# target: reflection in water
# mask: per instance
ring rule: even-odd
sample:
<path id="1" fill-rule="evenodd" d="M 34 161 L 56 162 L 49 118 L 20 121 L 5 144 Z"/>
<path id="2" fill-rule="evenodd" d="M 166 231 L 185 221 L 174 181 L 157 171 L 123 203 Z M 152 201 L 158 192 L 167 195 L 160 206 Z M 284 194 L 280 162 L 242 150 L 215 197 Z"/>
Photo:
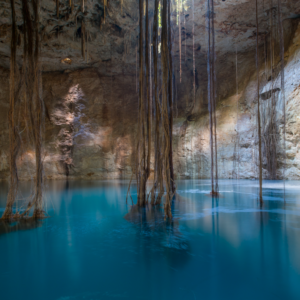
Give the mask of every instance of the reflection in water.
<path id="1" fill-rule="evenodd" d="M 120 298 L 135 299 L 173 299 L 252 300 L 279 299 L 298 300 L 300 296 L 300 190 L 298 182 L 287 182 L 286 203 L 283 198 L 282 182 L 265 182 L 263 194 L 265 202 L 261 210 L 257 201 L 258 183 L 251 181 L 220 181 L 220 192 L 223 197 L 219 199 L 208 197 L 210 182 L 205 180 L 177 182 L 178 193 L 172 204 L 173 221 L 165 222 L 163 208 L 157 207 L 138 208 L 126 204 L 128 181 L 48 181 L 45 194 L 47 209 L 50 217 L 39 223 L 0 223 L 0 247 L 1 267 L 0 271 L 1 295 L 4 299 L 32 299 L 58 300 L 83 299 L 87 300 Z M 4 210 L 7 190 L 5 183 L 0 183 L 0 210 Z M 28 193 L 26 183 L 20 182 L 22 195 Z M 136 186 L 132 185 L 132 194 L 136 202 Z"/>
<path id="2" fill-rule="evenodd" d="M 166 221 L 164 211 L 161 207 L 150 205 L 144 208 L 133 205 L 124 218 L 136 226 L 136 243 L 140 244 L 145 253 L 144 257 L 148 260 L 147 254 L 150 248 L 163 254 L 174 269 L 181 268 L 190 257 L 189 253 L 191 250 L 190 245 L 184 234 L 181 233 L 179 227 L 179 220 L 174 219 Z"/>
<path id="3" fill-rule="evenodd" d="M 0 220 L 0 235 L 2 234 L 9 233 L 21 230 L 28 230 L 37 228 L 42 226 L 43 222 L 42 220 L 38 220 L 30 218 L 26 219 L 21 219 L 17 221 L 12 223 L 8 221 L 4 220 Z"/>

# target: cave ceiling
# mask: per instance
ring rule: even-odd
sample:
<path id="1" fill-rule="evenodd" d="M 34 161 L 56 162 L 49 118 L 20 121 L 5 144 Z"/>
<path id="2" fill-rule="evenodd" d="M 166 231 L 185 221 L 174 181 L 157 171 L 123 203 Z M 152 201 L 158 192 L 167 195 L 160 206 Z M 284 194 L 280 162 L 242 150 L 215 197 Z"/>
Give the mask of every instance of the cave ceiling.
<path id="1" fill-rule="evenodd" d="M 128 74 L 135 75 L 136 67 L 138 28 L 138 0 L 108 0 L 106 10 L 106 17 L 104 22 L 104 13 L 103 0 L 84 0 L 84 13 L 81 8 L 81 1 L 74 0 L 74 8 L 71 12 L 68 0 L 59 0 L 59 18 L 56 13 L 56 1 L 50 0 L 41 0 L 41 7 L 41 58 L 44 72 L 55 71 L 64 71 L 94 67 L 104 74 Z M 256 29 L 255 18 L 255 0 L 215 0 L 216 57 L 220 59 L 219 70 L 223 69 L 231 54 L 255 52 Z M 194 3 L 194 11 L 192 7 L 192 1 L 183 1 L 183 9 L 181 13 L 182 43 L 182 65 L 183 71 L 192 69 L 193 49 L 195 49 L 196 67 L 199 73 L 206 68 L 207 39 L 206 30 L 207 1 L 201 0 Z M 10 0 L 0 0 L 0 67 L 9 68 L 11 21 Z M 259 39 L 261 46 L 270 27 L 270 11 L 277 8 L 277 0 L 259 0 Z M 176 2 L 173 1 L 171 18 L 172 22 L 174 68 L 178 70 L 179 60 L 179 32 L 176 17 Z M 294 19 L 300 15 L 300 0 L 282 0 L 283 20 Z M 81 41 L 80 37 L 81 23 L 84 18 L 88 35 L 88 59 L 84 60 L 81 56 Z M 22 28 L 21 1 L 15 0 L 20 44 L 18 48 L 18 60 L 21 65 L 22 49 Z M 152 24 L 153 12 L 153 1 L 149 1 L 151 25 Z M 193 45 L 193 18 L 194 20 L 194 48 Z M 71 61 L 62 61 L 67 57 Z"/>

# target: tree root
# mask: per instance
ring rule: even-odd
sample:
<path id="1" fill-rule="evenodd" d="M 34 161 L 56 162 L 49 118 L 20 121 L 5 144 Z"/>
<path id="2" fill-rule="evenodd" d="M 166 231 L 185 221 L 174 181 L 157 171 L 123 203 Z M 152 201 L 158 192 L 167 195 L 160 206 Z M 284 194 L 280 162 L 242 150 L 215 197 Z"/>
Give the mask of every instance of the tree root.
<path id="1" fill-rule="evenodd" d="M 211 197 L 223 198 L 225 197 L 218 192 L 214 191 L 213 191 L 208 194 L 205 195 Z"/>
<path id="2" fill-rule="evenodd" d="M 42 219 L 47 217 L 45 211 L 41 209 L 35 209 L 32 216 L 33 219 Z"/>

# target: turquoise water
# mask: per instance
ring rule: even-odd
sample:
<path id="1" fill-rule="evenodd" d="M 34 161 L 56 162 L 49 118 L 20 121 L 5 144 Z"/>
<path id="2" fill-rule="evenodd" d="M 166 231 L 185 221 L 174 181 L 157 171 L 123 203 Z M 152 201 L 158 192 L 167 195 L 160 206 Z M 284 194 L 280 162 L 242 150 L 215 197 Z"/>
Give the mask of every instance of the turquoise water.
<path id="1" fill-rule="evenodd" d="M 162 209 L 147 209 L 138 211 L 125 203 L 128 182 L 118 181 L 86 182 L 75 181 L 68 184 L 61 182 L 49 182 L 46 188 L 47 210 L 51 217 L 37 223 L 0 224 L 0 281 L 1 299 L 59 300 L 134 299 L 176 299 L 264 300 L 269 299 L 300 300 L 300 182 L 287 182 L 286 197 L 283 201 L 282 182 L 264 181 L 264 206 L 260 209 L 257 199 L 257 181 L 220 181 L 221 198 L 217 200 L 207 196 L 209 189 L 209 181 L 178 181 L 178 195 L 172 206 L 174 219 L 171 223 L 164 222 Z M 0 198 L 0 214 L 4 211 L 7 186 L 2 182 Z M 131 193 L 136 197 L 134 185 Z"/>

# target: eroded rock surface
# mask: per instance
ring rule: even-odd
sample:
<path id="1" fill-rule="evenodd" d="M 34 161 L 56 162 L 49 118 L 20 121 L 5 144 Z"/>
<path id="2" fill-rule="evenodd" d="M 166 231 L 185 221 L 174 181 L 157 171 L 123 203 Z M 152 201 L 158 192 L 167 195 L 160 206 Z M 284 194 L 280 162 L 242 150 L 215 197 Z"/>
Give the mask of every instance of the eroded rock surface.
<path id="1" fill-rule="evenodd" d="M 138 96 L 136 72 L 138 25 L 137 1 L 124 1 L 121 14 L 121 2 L 109 0 L 104 24 L 103 1 L 86 0 L 83 12 L 78 0 L 74 2 L 74 8 L 71 13 L 68 1 L 61 0 L 58 19 L 56 15 L 55 1 L 41 1 L 41 25 L 43 80 L 43 95 L 45 106 L 45 146 L 44 156 L 45 176 L 50 179 L 69 178 L 101 179 L 110 178 L 130 178 L 135 164 L 135 156 Z M 215 1 L 216 33 L 216 66 L 218 105 L 217 109 L 219 178 L 257 178 L 257 113 L 255 55 L 255 43 L 256 35 L 254 1 L 242 0 Z M 206 1 L 195 2 L 194 15 L 195 24 L 194 49 L 196 63 L 195 100 L 193 86 L 193 67 L 192 4 L 187 1 L 181 15 L 182 37 L 182 77 L 179 76 L 179 32 L 176 23 L 176 10 L 172 12 L 173 28 L 173 58 L 176 77 L 174 105 L 174 165 L 176 178 L 210 178 L 209 127 L 207 104 L 207 72 L 206 68 L 207 38 L 205 29 Z M 300 28 L 296 18 L 300 13 L 300 1 L 289 0 L 282 3 L 284 19 L 285 51 L 286 147 L 286 179 L 300 179 L 299 133 L 300 75 Z M 276 176 L 280 179 L 283 175 L 284 152 L 283 147 L 283 123 L 278 36 L 275 45 L 273 78 L 270 82 L 270 69 L 264 65 L 264 56 L 270 23 L 270 15 L 276 12 L 276 6 L 270 7 L 271 2 L 260 3 L 259 16 L 260 71 L 263 129 L 268 127 L 268 112 L 272 98 L 276 97 L 276 158 Z M 0 130 L 0 179 L 7 179 L 9 174 L 8 155 L 8 120 L 9 92 L 8 88 L 11 22 L 9 0 L 0 2 Z M 30 179 L 34 173 L 34 148 L 24 141 L 18 161 L 19 179 Z M 16 0 L 17 20 L 20 39 L 18 50 L 19 67 L 22 62 L 22 32 L 21 1 Z M 88 35 L 87 56 L 82 59 L 80 45 L 81 22 L 85 22 Z M 264 144 L 264 177 L 269 178 L 267 151 Z M 20 125 L 20 133 L 26 141 L 24 128 Z M 236 57 L 238 62 L 238 76 L 236 79 Z M 62 60 L 70 57 L 70 63 Z M 152 3 L 149 11 L 152 18 Z"/>
<path id="2" fill-rule="evenodd" d="M 237 94 L 221 100 L 218 105 L 217 113 L 218 161 L 219 177 L 224 178 L 258 178 L 258 149 L 257 116 L 257 105 L 256 72 L 249 73 L 249 78 L 243 78 L 241 88 Z M 299 115 L 300 103 L 300 26 L 297 24 L 297 29 L 285 54 L 285 82 L 286 118 L 286 155 L 284 149 L 284 129 L 283 107 L 281 85 L 281 77 L 279 72 L 275 73 L 273 84 L 269 79 L 270 70 L 263 65 L 260 70 L 261 90 L 266 92 L 273 91 L 276 108 L 276 147 L 270 151 L 276 151 L 276 178 L 282 178 L 284 173 L 286 179 L 300 179 L 300 148 L 299 141 L 300 119 Z M 177 137 L 175 159 L 177 166 L 176 170 L 183 177 L 210 178 L 209 129 L 208 115 L 203 115 L 195 122 L 183 121 L 177 125 L 175 132 Z M 267 159 L 266 139 L 270 134 L 267 130 L 270 119 L 268 114 L 272 104 L 270 98 L 261 101 L 263 160 L 263 178 L 270 178 Z M 280 70 L 280 62 L 277 60 L 276 67 Z M 286 156 L 286 170 L 283 169 Z M 246 66 L 240 65 L 240 69 Z"/>

